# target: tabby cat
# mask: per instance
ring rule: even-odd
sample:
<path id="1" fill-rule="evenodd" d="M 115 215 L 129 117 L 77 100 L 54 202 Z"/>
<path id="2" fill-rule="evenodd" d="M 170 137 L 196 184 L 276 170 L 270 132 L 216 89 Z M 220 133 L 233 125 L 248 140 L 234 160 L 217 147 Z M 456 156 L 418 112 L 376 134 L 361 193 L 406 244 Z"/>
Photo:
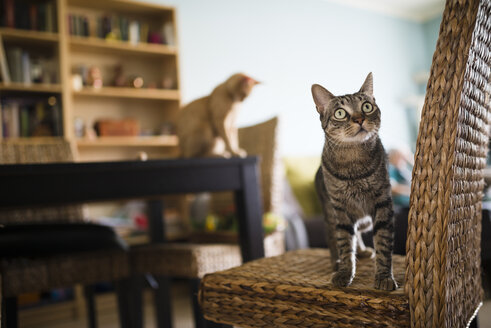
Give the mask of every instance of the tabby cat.
<path id="1" fill-rule="evenodd" d="M 245 74 L 239 73 L 233 75 L 224 82 L 216 87 L 210 95 L 196 100 L 190 103 L 180 110 L 177 122 L 177 131 L 181 152 L 181 156 L 185 158 L 196 157 L 226 157 L 237 156 L 242 157 L 246 156 L 246 152 L 239 148 L 237 127 L 235 123 L 239 105 L 250 93 L 255 85 L 260 83 Z"/>
<path id="2" fill-rule="evenodd" d="M 335 271 L 331 279 L 334 285 L 343 287 L 351 285 L 356 269 L 356 254 L 358 249 L 358 257 L 374 257 L 373 250 L 364 246 L 361 233 L 373 228 L 376 266 L 375 281 L 375 289 L 392 290 L 398 288 L 392 272 L 392 255 L 394 232 L 394 223 L 387 157 L 378 135 L 381 114 L 373 95 L 373 79 L 370 72 L 360 90 L 356 93 L 342 96 L 335 96 L 317 83 L 312 86 L 313 97 L 325 135 L 325 142 L 322 155 L 322 160 L 315 179 L 317 192 L 322 204 L 324 217 L 327 224 L 327 238 Z"/>

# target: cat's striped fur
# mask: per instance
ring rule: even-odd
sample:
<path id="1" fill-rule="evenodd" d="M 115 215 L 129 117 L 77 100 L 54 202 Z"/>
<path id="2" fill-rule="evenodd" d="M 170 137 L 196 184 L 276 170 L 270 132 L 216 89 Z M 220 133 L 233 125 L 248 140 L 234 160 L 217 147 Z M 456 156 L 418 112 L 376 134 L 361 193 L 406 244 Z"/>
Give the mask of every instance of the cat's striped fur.
<path id="1" fill-rule="evenodd" d="M 394 225 L 392 202 L 387 157 L 383 146 L 378 136 L 380 124 L 380 111 L 373 96 L 373 80 L 370 72 L 359 92 L 353 94 L 336 97 L 319 85 L 312 85 L 312 92 L 325 135 L 325 141 L 321 165 L 316 175 L 316 188 L 323 207 L 324 216 L 327 223 L 327 238 L 336 271 L 332 277 L 332 283 L 337 286 L 349 286 L 354 278 L 356 267 L 356 254 L 358 249 L 358 256 L 373 256 L 373 250 L 366 248 L 361 238 L 361 233 L 373 227 L 376 265 L 375 288 L 389 290 L 397 288 L 392 272 L 392 257 Z"/>

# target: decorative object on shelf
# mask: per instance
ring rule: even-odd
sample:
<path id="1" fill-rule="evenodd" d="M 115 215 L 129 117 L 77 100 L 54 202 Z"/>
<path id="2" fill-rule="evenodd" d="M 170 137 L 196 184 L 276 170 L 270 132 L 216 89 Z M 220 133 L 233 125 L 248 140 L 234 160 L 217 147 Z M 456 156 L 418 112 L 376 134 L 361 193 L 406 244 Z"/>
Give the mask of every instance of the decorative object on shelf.
<path id="1" fill-rule="evenodd" d="M 80 138 L 81 138 L 84 136 L 85 124 L 84 120 L 81 118 L 80 117 L 76 117 L 74 121 L 74 131 L 75 137 Z"/>
<path id="2" fill-rule="evenodd" d="M 42 83 L 43 81 L 43 70 L 42 61 L 38 59 L 33 59 L 31 62 L 31 76 L 32 82 L 37 83 Z"/>
<path id="3" fill-rule="evenodd" d="M 72 88 L 75 91 L 79 91 L 83 89 L 83 79 L 81 75 L 79 74 L 72 74 L 71 78 Z"/>
<path id="4" fill-rule="evenodd" d="M 148 159 L 148 154 L 146 152 L 142 151 L 140 151 L 139 153 L 138 151 L 137 159 L 141 161 L 147 161 Z"/>
<path id="5" fill-rule="evenodd" d="M 97 134 L 94 128 L 93 128 L 87 124 L 88 125 L 85 125 L 84 133 L 84 137 L 89 140 L 96 140 L 97 138 Z"/>
<path id="6" fill-rule="evenodd" d="M 175 38 L 174 27 L 172 23 L 173 22 L 166 22 L 163 27 L 162 30 L 163 39 L 165 44 L 172 45 L 172 46 L 175 45 Z"/>
<path id="7" fill-rule="evenodd" d="M 176 133 L 176 129 L 174 124 L 170 122 L 167 122 L 163 123 L 160 130 L 160 134 L 163 135 L 175 135 Z"/>
<path id="8" fill-rule="evenodd" d="M 175 80 L 171 77 L 167 76 L 162 79 L 162 88 L 165 89 L 174 89 L 175 87 Z"/>
<path id="9" fill-rule="evenodd" d="M 89 70 L 87 78 L 87 85 L 91 86 L 94 88 L 98 89 L 102 88 L 103 84 L 102 75 L 100 68 L 96 66 L 92 66 Z"/>
<path id="10" fill-rule="evenodd" d="M 181 152 L 181 156 L 186 158 L 197 157 L 227 157 L 235 156 L 246 157 L 246 152 L 238 146 L 238 137 L 234 119 L 230 119 L 225 120 L 226 117 L 235 118 L 238 109 L 238 105 L 249 95 L 253 87 L 260 82 L 242 73 L 238 73 L 233 75 L 224 82 L 215 88 L 210 95 L 196 100 L 188 104 L 178 112 L 177 131 Z"/>
<path id="11" fill-rule="evenodd" d="M 124 87 L 128 85 L 128 81 L 125 75 L 124 76 L 123 66 L 120 64 L 119 64 L 115 66 L 114 71 L 114 77 L 113 82 L 112 84 L 117 87 Z"/>
<path id="12" fill-rule="evenodd" d="M 139 32 L 139 25 L 137 21 L 132 21 L 129 26 L 129 30 L 128 32 L 129 36 L 129 40 L 130 44 L 135 45 L 137 45 L 140 40 L 139 37 L 140 37 Z"/>
<path id="13" fill-rule="evenodd" d="M 161 34 L 156 32 L 150 32 L 148 38 L 148 43 L 161 44 L 163 44 L 163 40 Z"/>
<path id="14" fill-rule="evenodd" d="M 142 77 L 141 76 L 137 76 L 132 78 L 131 79 L 131 86 L 138 89 L 142 88 L 144 85 L 144 81 Z"/>
<path id="15" fill-rule="evenodd" d="M 94 125 L 95 130 L 99 136 L 138 136 L 140 133 L 140 126 L 139 122 L 135 119 L 129 118 L 117 120 L 113 119 L 104 119 L 96 121 Z"/>

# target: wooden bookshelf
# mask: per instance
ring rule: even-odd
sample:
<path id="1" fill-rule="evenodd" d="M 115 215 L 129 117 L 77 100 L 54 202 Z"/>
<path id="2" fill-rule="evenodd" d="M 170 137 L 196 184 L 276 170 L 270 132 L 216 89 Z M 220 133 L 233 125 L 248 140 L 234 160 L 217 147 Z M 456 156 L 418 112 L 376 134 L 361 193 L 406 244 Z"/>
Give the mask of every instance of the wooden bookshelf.
<path id="1" fill-rule="evenodd" d="M 138 99 L 168 100 L 180 101 L 180 95 L 178 90 L 152 89 L 137 89 L 133 88 L 111 87 L 103 87 L 99 89 L 91 88 L 85 88 L 81 90 L 72 92 L 76 96 L 101 97 L 127 98 Z"/>
<path id="2" fill-rule="evenodd" d="M 159 136 L 163 126 L 175 124 L 180 102 L 176 14 L 173 7 L 151 4 L 134 0 L 56 0 L 61 3 L 64 11 L 61 32 L 64 37 L 61 41 L 67 59 L 63 69 L 66 79 L 70 81 L 73 74 L 79 74 L 80 67 L 98 67 L 102 73 L 103 87 L 97 88 L 86 85 L 80 89 L 75 89 L 69 84 L 66 102 L 69 106 L 65 116 L 67 136 L 76 141 L 80 160 L 121 160 L 135 158 L 136 151 L 145 151 L 150 158 L 166 158 L 176 156 L 178 143 L 176 136 Z M 165 26 L 171 26 L 173 33 L 170 43 L 149 43 L 140 36 L 140 40 L 131 42 L 121 34 L 121 40 L 100 38 L 99 21 L 109 18 L 108 13 L 122 24 L 123 19 L 130 23 L 135 21 L 153 31 L 162 31 Z M 82 119 L 86 126 L 92 127 L 98 119 L 122 119 L 127 117 L 136 118 L 140 123 L 141 131 L 152 136 L 130 137 L 99 137 L 92 140 L 88 138 L 74 138 L 74 118 Z M 144 88 L 117 87 L 114 82 L 115 70 L 118 65 L 123 68 L 124 74 L 130 79 L 140 75 L 144 81 Z M 83 30 L 83 35 L 79 35 L 73 28 L 78 26 L 69 17 L 81 17 L 88 22 L 89 28 Z"/>
<path id="3" fill-rule="evenodd" d="M 35 57 L 40 50 L 42 56 L 49 56 L 52 73 L 54 83 L 25 83 L 0 81 L 0 96 L 5 97 L 20 97 L 37 97 L 50 94 L 57 95 L 61 101 L 63 137 L 74 141 L 78 148 L 80 160 L 96 160 L 100 152 L 100 160 L 114 160 L 127 159 L 140 146 L 144 152 L 150 149 L 160 149 L 151 153 L 150 158 L 158 157 L 165 158 L 176 155 L 178 142 L 176 136 L 159 136 L 164 126 L 174 125 L 180 105 L 179 59 L 178 55 L 176 15 L 173 7 L 142 2 L 135 0 L 48 0 L 44 2 L 54 6 L 53 17 L 56 21 L 50 24 L 50 32 L 31 29 L 0 27 L 0 42 L 6 47 L 17 47 Z M 128 117 L 139 119 L 143 134 L 152 134 L 151 137 L 103 137 L 92 140 L 75 138 L 75 119 L 84 121 L 86 127 L 92 127 L 97 119 L 122 119 Z M 129 23 L 136 22 L 147 29 L 148 40 L 138 31 L 139 40 L 131 42 L 121 34 L 119 41 L 112 38 L 101 38 L 99 32 L 100 20 L 116 18 L 121 22 L 124 18 Z M 72 76 L 78 73 L 83 65 L 88 70 L 96 66 L 102 73 L 103 87 L 98 89 L 87 85 L 78 90 L 72 88 Z M 136 76 L 142 77 L 144 81 L 144 88 L 118 87 L 114 86 L 115 65 L 120 65 L 129 81 Z M 71 17 L 83 17 L 87 23 L 85 36 L 76 35 Z M 162 33 L 163 43 L 149 43 L 151 33 Z M 163 34 L 164 27 L 170 27 L 171 34 Z M 38 4 L 36 0 L 31 3 Z"/>
<path id="4" fill-rule="evenodd" d="M 39 31 L 25 30 L 14 29 L 12 28 L 0 27 L 0 36 L 5 40 L 23 40 L 27 41 L 50 42 L 59 42 L 59 34 L 57 33 Z"/>
<path id="5" fill-rule="evenodd" d="M 11 82 L 9 83 L 0 83 L 0 92 L 4 91 L 5 92 L 16 92 L 39 93 L 62 93 L 62 88 L 60 84 L 39 84 L 35 83 L 29 84 L 17 83 Z"/>
<path id="6" fill-rule="evenodd" d="M 139 137 L 99 137 L 95 139 L 88 139 L 84 138 L 80 139 L 77 139 L 77 145 L 80 147 L 174 147 L 178 144 L 178 140 L 176 136 L 141 136 Z"/>
<path id="7" fill-rule="evenodd" d="M 94 51 L 109 53 L 121 52 L 144 55 L 155 55 L 159 56 L 164 55 L 168 55 L 172 56 L 177 55 L 177 47 L 159 44 L 143 43 L 132 44 L 128 42 L 115 40 L 105 40 L 94 37 L 90 37 L 70 36 L 70 46 L 72 51 L 76 51 L 80 49 L 91 49 Z"/>

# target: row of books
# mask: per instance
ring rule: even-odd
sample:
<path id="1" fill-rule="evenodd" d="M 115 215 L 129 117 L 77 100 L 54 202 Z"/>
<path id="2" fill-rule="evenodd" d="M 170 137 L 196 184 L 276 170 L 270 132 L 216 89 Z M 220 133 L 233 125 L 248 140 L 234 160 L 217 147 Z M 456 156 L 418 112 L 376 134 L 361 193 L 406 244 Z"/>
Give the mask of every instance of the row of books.
<path id="1" fill-rule="evenodd" d="M 25 99 L 27 98 L 4 97 L 0 98 L 0 130 L 2 136 L 6 138 L 27 137 L 54 136 L 62 136 L 62 116 L 60 99 L 55 96 L 48 96 L 46 97 L 33 98 Z"/>
<path id="2" fill-rule="evenodd" d="M 56 83 L 57 77 L 55 60 L 33 55 L 22 48 L 15 46 L 8 47 L 4 50 L 2 43 L 0 45 L 0 69 L 2 81 L 6 83 L 13 82 L 28 84 L 35 83 Z"/>
<path id="3" fill-rule="evenodd" d="M 135 44 L 139 42 L 174 45 L 174 34 L 172 22 L 164 24 L 160 31 L 151 31 L 149 24 L 135 20 L 131 20 L 126 17 L 117 15 L 98 16 L 94 22 L 88 16 L 72 14 L 68 16 L 68 26 L 69 34 L 74 36 L 95 37 L 103 39 L 126 41 Z"/>
<path id="4" fill-rule="evenodd" d="M 36 2 L 24 0 L 0 0 L 0 26 L 12 28 L 52 32 L 56 32 L 56 9 L 54 1 L 42 2 Z"/>

